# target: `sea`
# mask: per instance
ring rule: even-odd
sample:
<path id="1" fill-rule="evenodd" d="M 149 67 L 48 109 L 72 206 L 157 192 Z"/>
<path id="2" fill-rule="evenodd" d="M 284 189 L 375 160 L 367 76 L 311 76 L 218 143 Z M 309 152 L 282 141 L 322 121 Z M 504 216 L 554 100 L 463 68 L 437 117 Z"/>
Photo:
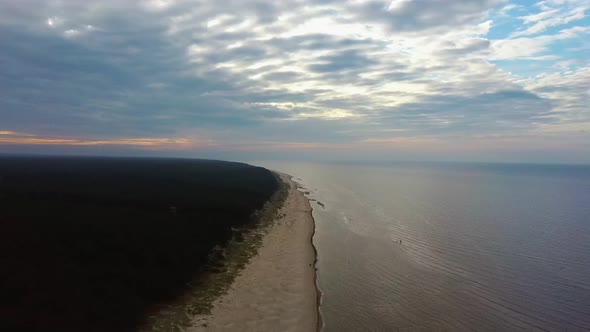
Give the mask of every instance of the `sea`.
<path id="1" fill-rule="evenodd" d="M 339 163 L 259 161 L 255 164 L 292 175 L 312 201 L 316 230 L 313 241 L 318 253 L 318 281 L 322 296 L 320 309 L 324 323 L 323 331 L 590 331 L 590 166 L 465 163 Z"/>

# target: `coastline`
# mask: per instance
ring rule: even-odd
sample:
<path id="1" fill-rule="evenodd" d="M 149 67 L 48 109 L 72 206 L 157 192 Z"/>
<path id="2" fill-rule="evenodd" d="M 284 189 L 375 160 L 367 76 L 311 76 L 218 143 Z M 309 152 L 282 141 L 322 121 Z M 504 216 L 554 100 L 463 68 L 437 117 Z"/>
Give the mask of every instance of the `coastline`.
<path id="1" fill-rule="evenodd" d="M 313 264 L 314 270 L 314 285 L 316 293 L 316 309 L 317 313 L 316 324 L 316 331 L 319 332 L 323 331 L 324 323 L 323 318 L 321 312 L 321 307 L 320 309 L 323 294 L 319 286 L 319 280 L 317 264 L 318 262 L 318 252 L 313 242 L 314 237 L 316 232 L 315 221 L 312 214 L 313 208 L 310 207 L 310 211 L 309 213 L 312 220 L 313 226 L 313 230 L 312 235 L 310 238 L 311 245 L 313 249 L 315 259 Z M 310 199 L 307 199 L 307 204 L 310 205 Z"/>
<path id="2" fill-rule="evenodd" d="M 321 329 L 322 323 L 319 308 L 321 293 L 317 286 L 317 273 L 316 269 L 317 251 L 313 244 L 313 237 L 315 233 L 315 223 L 313 219 L 311 205 L 298 184 L 291 180 L 291 176 L 283 173 L 275 172 L 288 187 L 288 195 L 278 214 L 279 216 L 270 227 L 257 253 L 247 264 L 235 279 L 228 291 L 214 301 L 211 313 L 207 315 L 198 315 L 191 318 L 190 326 L 183 330 L 187 332 L 214 331 L 265 331 L 270 330 L 293 331 L 317 331 Z"/>
<path id="3" fill-rule="evenodd" d="M 313 250 L 314 258 L 313 266 L 314 270 L 314 284 L 316 295 L 316 332 L 322 332 L 324 325 L 324 323 L 320 308 L 323 294 L 319 286 L 319 279 L 317 266 L 318 258 L 318 252 L 315 246 L 313 241 L 315 236 L 316 231 L 316 227 L 315 220 L 313 217 L 313 209 L 310 202 L 313 201 L 304 196 L 310 192 L 306 192 L 298 190 L 300 189 L 305 190 L 307 189 L 291 179 L 294 178 L 290 175 L 285 173 L 275 172 L 281 176 L 281 177 L 285 177 L 284 181 L 288 183 L 295 186 L 296 191 L 305 198 L 305 203 L 309 211 L 308 213 L 311 220 L 312 226 L 312 233 L 310 237 L 309 236 L 309 241 Z"/>

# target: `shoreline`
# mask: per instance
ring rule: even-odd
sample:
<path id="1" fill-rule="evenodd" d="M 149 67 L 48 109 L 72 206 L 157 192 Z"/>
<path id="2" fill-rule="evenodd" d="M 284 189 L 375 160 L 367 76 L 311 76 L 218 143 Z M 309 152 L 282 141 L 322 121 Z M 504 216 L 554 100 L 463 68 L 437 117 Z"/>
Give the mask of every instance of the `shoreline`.
<path id="1" fill-rule="evenodd" d="M 323 294 L 319 286 L 319 279 L 317 263 L 318 263 L 318 252 L 313 241 L 316 233 L 316 222 L 313 216 L 313 208 L 311 205 L 311 200 L 306 197 L 306 193 L 298 189 L 306 190 L 303 186 L 293 180 L 294 177 L 286 173 L 276 171 L 272 171 L 277 174 L 291 186 L 294 185 L 297 192 L 305 198 L 305 203 L 309 210 L 308 215 L 312 224 L 312 232 L 309 241 L 313 250 L 314 261 L 312 266 L 314 270 L 314 286 L 316 294 L 316 332 L 322 332 L 324 325 L 324 323 L 320 308 Z"/>
<path id="2" fill-rule="evenodd" d="M 287 186 L 288 194 L 273 223 L 268 229 L 257 252 L 234 280 L 227 292 L 215 300 L 210 314 L 196 315 L 190 319 L 190 326 L 182 330 L 188 332 L 213 331 L 261 331 L 270 330 L 293 331 L 320 331 L 323 325 L 319 306 L 321 302 L 321 292 L 318 287 L 317 262 L 317 251 L 313 243 L 315 232 L 315 222 L 309 200 L 300 189 L 300 185 L 292 180 L 290 175 L 274 171 Z"/>
<path id="3" fill-rule="evenodd" d="M 319 279 L 317 263 L 318 263 L 318 252 L 313 241 L 315 236 L 316 230 L 316 222 L 313 216 L 313 209 L 311 206 L 311 200 L 305 196 L 307 194 L 297 189 L 306 189 L 298 183 L 292 180 L 293 177 L 291 175 L 284 173 L 280 173 L 276 173 L 282 175 L 289 178 L 287 179 L 295 185 L 297 190 L 303 195 L 306 200 L 306 204 L 309 208 L 309 216 L 312 221 L 313 229 L 311 237 L 309 239 L 314 252 L 314 257 L 315 257 L 313 265 L 314 269 L 314 286 L 315 286 L 317 301 L 316 299 L 317 315 L 317 319 L 316 332 L 322 332 L 324 325 L 324 323 L 320 308 L 323 294 L 319 286 Z"/>

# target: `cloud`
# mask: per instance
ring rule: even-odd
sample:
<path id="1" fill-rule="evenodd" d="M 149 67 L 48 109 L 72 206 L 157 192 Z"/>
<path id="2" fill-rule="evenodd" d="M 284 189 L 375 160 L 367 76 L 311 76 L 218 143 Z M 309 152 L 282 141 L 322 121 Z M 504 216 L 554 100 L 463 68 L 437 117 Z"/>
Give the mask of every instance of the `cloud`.
<path id="1" fill-rule="evenodd" d="M 348 50 L 341 53 L 317 57 L 318 62 L 309 66 L 309 69 L 314 72 L 325 73 L 348 71 L 361 71 L 369 69 L 369 67 L 377 63 L 377 62 L 363 55 L 357 50 Z"/>
<path id="2" fill-rule="evenodd" d="M 563 131 L 585 131 L 590 132 L 590 67 L 582 67 L 575 70 L 571 70 L 561 73 L 556 73 L 542 74 L 532 78 L 524 80 L 523 83 L 530 91 L 539 95 L 556 101 L 556 106 L 554 109 L 554 113 L 559 115 L 559 126 L 548 126 L 543 129 L 554 131 L 559 131 L 561 126 Z"/>
<path id="3" fill-rule="evenodd" d="M 468 39 L 460 41 L 460 45 L 454 42 L 449 42 L 449 47 L 441 50 L 441 53 L 451 56 L 456 55 L 454 56 L 468 54 L 488 49 L 490 45 L 490 41 L 486 39 L 480 38 L 474 38 L 472 39 Z"/>
<path id="4" fill-rule="evenodd" d="M 545 1 L 535 8 L 497 0 L 445 1 L 341 1 L 307 0 L 281 3 L 250 0 L 193 1 L 189 0 L 109 1 L 73 1 L 10 0 L 0 4 L 0 34 L 4 47 L 0 55 L 0 121 L 6 132 L 35 134 L 28 142 L 45 140 L 80 145 L 127 143 L 131 146 L 169 144 L 157 140 L 178 137 L 207 137 L 220 146 L 235 146 L 238 141 L 262 147 L 292 142 L 311 147 L 335 147 L 334 143 L 350 144 L 368 139 L 390 139 L 391 129 L 396 129 L 396 138 L 458 135 L 467 139 L 473 135 L 555 129 L 572 121 L 586 121 L 584 80 L 589 63 L 580 61 L 566 67 L 555 65 L 584 53 L 573 49 L 590 31 L 579 17 L 585 15 L 586 1 Z M 543 62 L 533 74 L 512 61 Z M 519 23 L 508 31 L 496 22 L 497 17 Z"/>
<path id="5" fill-rule="evenodd" d="M 378 21 L 385 24 L 391 32 L 414 32 L 426 30 L 435 30 L 444 31 L 463 27 L 479 23 L 486 17 L 488 11 L 493 9 L 504 2 L 503 0 L 484 0 L 454 1 L 427 1 L 395 0 L 388 3 L 384 1 L 371 1 L 361 2 L 355 10 L 359 12 L 361 17 L 370 22 Z"/>
<path id="6" fill-rule="evenodd" d="M 561 30 L 558 33 L 533 37 L 523 37 L 494 41 L 492 44 L 492 59 L 497 60 L 509 59 L 526 58 L 530 59 L 549 50 L 552 43 L 575 38 L 583 38 L 590 33 L 590 27 L 575 27 Z"/>
<path id="7" fill-rule="evenodd" d="M 82 138 L 44 137 L 28 133 L 21 133 L 12 131 L 0 130 L 0 145 L 48 145 L 71 146 L 131 146 L 143 148 L 183 150 L 212 145 L 214 141 L 208 140 L 202 140 L 183 138 L 123 138 L 96 140 Z"/>
<path id="8" fill-rule="evenodd" d="M 90 140 L 64 139 L 38 138 L 20 138 L 0 138 L 0 144 L 46 145 L 64 145 L 83 146 L 106 145 L 124 145 L 146 147 L 152 147 L 165 148 L 169 146 L 179 147 L 186 146 L 193 146 L 191 141 L 179 139 L 164 139 L 142 138 L 130 139 L 98 140 L 94 141 Z"/>
<path id="9" fill-rule="evenodd" d="M 534 35 L 545 31 L 550 28 L 567 24 L 582 19 L 586 17 L 585 12 L 590 9 L 590 1 L 584 0 L 574 2 L 562 1 L 543 1 L 538 4 L 541 9 L 540 12 L 519 17 L 527 27 L 523 30 L 515 31 L 512 35 L 512 37 L 516 37 L 526 35 Z"/>

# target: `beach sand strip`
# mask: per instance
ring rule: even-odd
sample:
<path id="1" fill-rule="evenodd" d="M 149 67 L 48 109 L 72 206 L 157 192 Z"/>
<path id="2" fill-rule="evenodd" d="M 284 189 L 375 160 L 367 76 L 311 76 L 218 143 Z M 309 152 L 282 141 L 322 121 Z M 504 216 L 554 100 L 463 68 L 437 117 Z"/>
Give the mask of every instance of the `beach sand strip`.
<path id="1" fill-rule="evenodd" d="M 308 200 L 287 174 L 280 174 L 283 181 L 289 186 L 288 196 L 279 212 L 283 217 L 277 220 L 264 238 L 262 244 L 257 253 L 235 279 L 227 293 L 216 299 L 210 315 L 199 315 L 191 318 L 191 326 L 185 329 L 186 332 L 219 331 L 317 331 L 319 318 L 318 310 L 319 298 L 316 286 L 316 274 L 315 267 L 316 253 L 312 241 L 315 227 L 311 212 L 311 207 Z"/>

